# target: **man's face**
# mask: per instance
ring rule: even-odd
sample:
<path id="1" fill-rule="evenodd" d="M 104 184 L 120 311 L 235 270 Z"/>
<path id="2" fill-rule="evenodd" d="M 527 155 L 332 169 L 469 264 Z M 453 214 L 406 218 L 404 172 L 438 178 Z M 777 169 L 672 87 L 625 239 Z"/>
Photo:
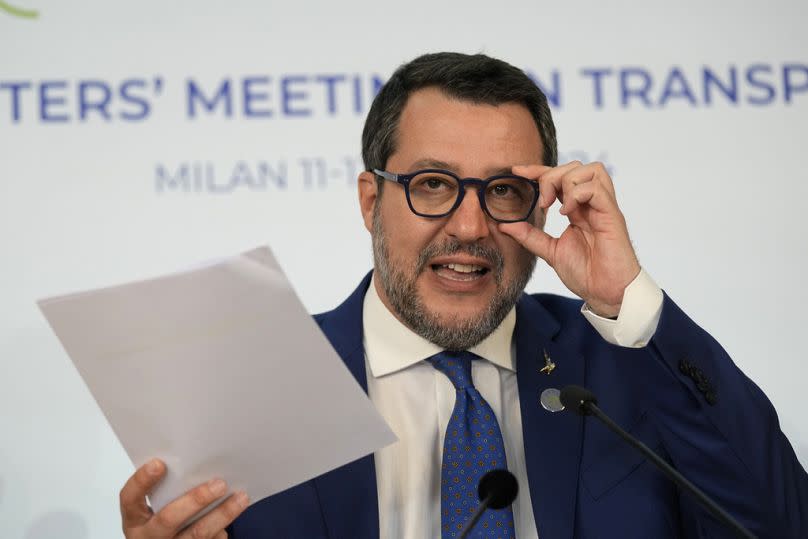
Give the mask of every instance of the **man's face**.
<path id="1" fill-rule="evenodd" d="M 403 186 L 388 181 L 379 197 L 374 174 L 366 172 L 360 176 L 360 201 L 366 226 L 373 236 L 377 291 L 385 305 L 404 323 L 422 336 L 444 348 L 466 349 L 481 341 L 496 328 L 513 305 L 529 279 L 535 264 L 535 258 L 497 228 L 497 223 L 483 213 L 475 189 L 468 189 L 461 205 L 450 216 L 439 218 L 418 217 L 409 210 Z M 400 117 L 397 148 L 385 167 L 392 173 L 406 173 L 426 168 L 446 168 L 461 177 L 485 178 L 496 174 L 509 173 L 513 165 L 540 163 L 542 143 L 533 118 L 524 106 L 514 103 L 494 106 L 452 99 L 436 88 L 425 88 L 411 95 Z M 537 211 L 534 219 L 542 220 Z"/>

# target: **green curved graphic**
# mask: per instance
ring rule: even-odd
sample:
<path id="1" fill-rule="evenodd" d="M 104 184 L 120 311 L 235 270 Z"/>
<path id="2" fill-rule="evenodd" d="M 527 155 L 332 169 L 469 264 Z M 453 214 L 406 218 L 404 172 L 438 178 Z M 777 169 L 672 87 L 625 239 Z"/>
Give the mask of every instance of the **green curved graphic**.
<path id="1" fill-rule="evenodd" d="M 4 1 L 0 1 L 0 11 L 4 11 L 13 16 L 32 19 L 38 18 L 39 12 L 35 10 L 25 9 L 16 7 L 11 5 Z"/>

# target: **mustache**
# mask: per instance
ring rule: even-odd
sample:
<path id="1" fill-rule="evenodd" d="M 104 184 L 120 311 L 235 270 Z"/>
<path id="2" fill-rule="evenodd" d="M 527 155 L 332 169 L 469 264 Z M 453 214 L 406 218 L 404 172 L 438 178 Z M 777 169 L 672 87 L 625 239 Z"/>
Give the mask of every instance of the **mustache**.
<path id="1" fill-rule="evenodd" d="M 416 267 L 416 275 L 421 273 L 426 267 L 431 259 L 440 256 L 454 255 L 460 253 L 467 254 L 474 257 L 483 259 L 490 264 L 496 275 L 500 275 L 504 265 L 504 259 L 501 253 L 496 249 L 492 247 L 482 245 L 477 243 L 465 244 L 455 240 L 449 240 L 440 244 L 431 244 L 422 250 L 417 260 Z"/>

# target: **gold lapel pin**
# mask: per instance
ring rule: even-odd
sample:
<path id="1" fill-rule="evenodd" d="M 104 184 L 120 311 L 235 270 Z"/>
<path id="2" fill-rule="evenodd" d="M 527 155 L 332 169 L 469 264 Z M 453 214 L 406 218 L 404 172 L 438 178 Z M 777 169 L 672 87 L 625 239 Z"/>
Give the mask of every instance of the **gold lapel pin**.
<path id="1" fill-rule="evenodd" d="M 546 350 L 543 350 L 545 366 L 539 371 L 549 376 L 556 367 L 555 363 L 552 360 Z"/>

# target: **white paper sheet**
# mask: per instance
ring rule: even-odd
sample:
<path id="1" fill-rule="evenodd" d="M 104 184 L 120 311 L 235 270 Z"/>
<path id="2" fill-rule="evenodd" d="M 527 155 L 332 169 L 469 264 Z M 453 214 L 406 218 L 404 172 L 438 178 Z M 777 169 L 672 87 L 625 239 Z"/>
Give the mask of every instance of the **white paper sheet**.
<path id="1" fill-rule="evenodd" d="M 245 489 L 253 502 L 375 451 L 396 439 L 300 302 L 269 249 L 264 247 L 209 266 L 140 282 L 41 300 L 39 305 L 133 462 L 138 466 L 155 456 L 165 460 L 169 475 L 150 498 L 155 511 L 189 488 L 214 477 L 223 477 L 233 489 Z"/>

